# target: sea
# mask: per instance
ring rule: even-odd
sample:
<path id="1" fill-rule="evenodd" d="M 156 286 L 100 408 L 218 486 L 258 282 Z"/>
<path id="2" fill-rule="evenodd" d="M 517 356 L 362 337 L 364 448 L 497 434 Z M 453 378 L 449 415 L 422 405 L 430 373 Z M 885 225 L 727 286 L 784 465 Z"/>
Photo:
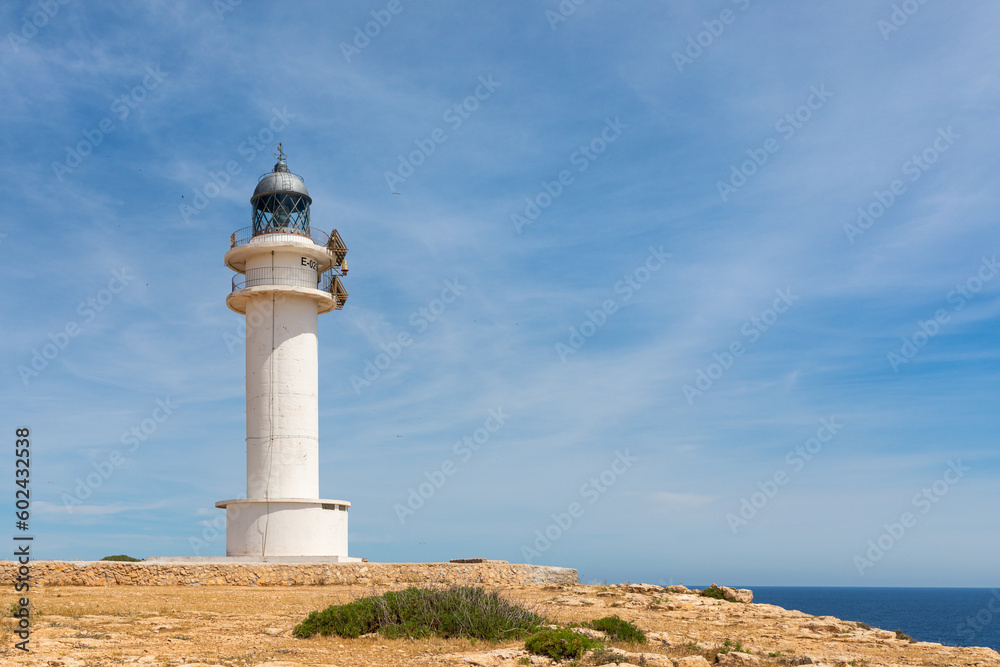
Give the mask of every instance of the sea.
<path id="1" fill-rule="evenodd" d="M 1000 651 L 1000 589 L 968 588 L 919 588 L 793 587 L 739 586 L 753 590 L 755 603 L 765 603 L 818 616 L 833 616 L 844 620 L 861 621 L 875 627 L 892 631 L 899 630 L 919 641 L 935 642 L 950 646 L 981 646 Z"/>

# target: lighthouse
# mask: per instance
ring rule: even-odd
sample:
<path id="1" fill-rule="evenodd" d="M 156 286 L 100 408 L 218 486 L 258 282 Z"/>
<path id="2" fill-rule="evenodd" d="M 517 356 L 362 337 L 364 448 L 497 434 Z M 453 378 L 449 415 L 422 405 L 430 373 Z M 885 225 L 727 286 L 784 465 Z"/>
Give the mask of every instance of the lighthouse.
<path id="1" fill-rule="evenodd" d="M 215 506 L 226 510 L 226 556 L 253 559 L 347 561 L 360 560 L 348 557 L 348 501 L 319 498 L 318 315 L 342 309 L 348 296 L 340 279 L 347 273 L 346 247 L 336 228 L 328 234 L 311 226 L 310 209 L 312 201 L 302 178 L 289 171 L 279 143 L 274 169 L 260 177 L 251 199 L 252 225 L 233 233 L 224 261 L 236 273 L 226 303 L 231 310 L 246 316 L 246 498 L 218 501 Z"/>

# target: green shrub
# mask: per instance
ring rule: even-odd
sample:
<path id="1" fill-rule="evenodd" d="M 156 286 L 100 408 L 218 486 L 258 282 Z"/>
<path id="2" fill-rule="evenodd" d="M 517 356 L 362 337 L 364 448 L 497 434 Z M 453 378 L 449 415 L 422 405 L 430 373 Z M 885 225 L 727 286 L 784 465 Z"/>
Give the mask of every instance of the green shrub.
<path id="1" fill-rule="evenodd" d="M 401 591 L 362 598 L 345 605 L 333 605 L 321 611 L 313 612 L 292 631 L 295 637 L 305 638 L 318 634 L 355 638 L 375 631 L 388 638 L 410 637 L 415 638 L 434 636 L 445 638 L 458 637 L 496 641 L 522 637 L 540 626 L 544 619 L 530 611 L 505 599 L 495 592 L 488 592 L 478 587 L 454 587 L 440 590 L 411 588 Z"/>
<path id="2" fill-rule="evenodd" d="M 717 586 L 714 585 L 710 587 L 705 589 L 701 592 L 701 596 L 716 599 L 725 600 L 724 592 Z"/>
<path id="3" fill-rule="evenodd" d="M 565 628 L 555 630 L 547 629 L 528 637 L 525 643 L 526 649 L 532 653 L 549 657 L 555 660 L 570 659 L 578 659 L 588 650 L 604 646 L 599 641 Z"/>
<path id="4" fill-rule="evenodd" d="M 908 641 L 912 643 L 915 641 L 912 637 L 903 632 L 898 628 L 895 633 L 897 639 L 902 640 Z"/>
<path id="5" fill-rule="evenodd" d="M 633 643 L 644 643 L 647 641 L 644 632 L 635 625 L 616 616 L 609 616 L 589 622 L 585 625 L 593 629 L 605 632 L 609 637 L 619 641 Z"/>
<path id="6" fill-rule="evenodd" d="M 742 643 L 738 641 L 734 643 L 729 638 L 724 641 L 723 647 L 717 652 L 720 654 L 724 654 L 732 652 L 747 652 Z"/>
<path id="7" fill-rule="evenodd" d="M 101 561 L 111 561 L 134 562 L 139 562 L 143 559 L 134 558 L 123 554 L 119 555 L 107 556 L 101 559 Z"/>
<path id="8" fill-rule="evenodd" d="M 379 627 L 375 605 L 372 598 L 364 598 L 345 605 L 333 605 L 321 611 L 313 612 L 301 623 L 294 628 L 293 633 L 296 637 L 305 638 L 318 634 L 327 635 L 333 634 L 344 637 L 355 638 L 361 635 L 376 631 Z"/>

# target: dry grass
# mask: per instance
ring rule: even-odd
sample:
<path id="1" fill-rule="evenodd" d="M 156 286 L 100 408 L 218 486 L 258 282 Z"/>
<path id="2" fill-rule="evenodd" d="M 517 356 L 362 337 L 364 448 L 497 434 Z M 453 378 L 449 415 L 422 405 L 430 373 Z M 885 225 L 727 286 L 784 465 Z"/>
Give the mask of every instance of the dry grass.
<path id="1" fill-rule="evenodd" d="M 335 637 L 293 638 L 290 631 L 312 611 L 388 590 L 366 586 L 288 587 L 108 587 L 51 587 L 31 591 L 34 608 L 31 661 L 42 667 L 66 655 L 79 659 L 88 667 L 119 665 L 150 656 L 140 667 L 173 667 L 190 662 L 229 667 L 254 667 L 268 661 L 296 665 L 372 666 L 461 664 L 444 656 L 485 651 L 499 646 L 523 647 L 523 641 L 496 645 L 457 639 L 391 640 L 375 636 L 347 639 Z M 532 606 L 547 618 L 562 624 L 581 623 L 614 613 L 647 631 L 668 633 L 672 643 L 668 649 L 653 640 L 647 645 L 609 644 L 620 650 L 653 652 L 672 657 L 697 654 L 712 656 L 726 638 L 742 641 L 761 659 L 761 667 L 780 664 L 763 654 L 780 650 L 784 655 L 843 656 L 845 661 L 910 665 L 1000 666 L 1000 659 L 945 649 L 933 649 L 895 640 L 864 640 L 865 631 L 850 624 L 849 630 L 820 637 L 797 628 L 816 619 L 766 605 L 736 605 L 697 597 L 674 605 L 673 596 L 656 595 L 638 596 L 605 589 L 612 595 L 601 596 L 599 587 L 534 587 L 502 588 L 506 596 Z M 0 665 L 25 664 L 25 655 L 14 649 L 13 618 L 0 621 Z M 0 609 L 8 610 L 15 600 L 13 590 L 0 591 Z M 564 598 L 587 601 L 580 607 L 555 602 Z"/>
<path id="2" fill-rule="evenodd" d="M 32 626 L 33 655 L 57 657 L 69 655 L 96 666 L 111 665 L 146 655 L 154 655 L 166 665 L 184 662 L 219 664 L 228 667 L 252 667 L 270 661 L 309 665 L 325 664 L 356 665 L 440 664 L 439 655 L 483 649 L 484 643 L 465 640 L 389 640 L 378 637 L 294 639 L 290 630 L 312 611 L 372 594 L 372 587 L 179 587 L 59 587 L 31 591 L 37 613 Z M 20 655 L 12 648 L 14 636 L 10 631 L 12 618 L 1 623 L 0 665 Z M 9 609 L 9 596 L 3 595 L 2 602 Z M 34 648 L 44 643 L 45 651 Z"/>

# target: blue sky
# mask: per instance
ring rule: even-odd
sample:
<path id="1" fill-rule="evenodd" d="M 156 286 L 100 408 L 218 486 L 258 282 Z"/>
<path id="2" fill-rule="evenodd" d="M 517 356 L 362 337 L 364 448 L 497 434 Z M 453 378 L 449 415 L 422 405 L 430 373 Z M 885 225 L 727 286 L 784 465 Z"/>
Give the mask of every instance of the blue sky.
<path id="1" fill-rule="evenodd" d="M 222 262 L 231 233 L 250 224 L 249 197 L 278 140 L 313 195 L 313 227 L 339 230 L 350 249 L 347 307 L 320 318 L 321 495 L 351 501 L 351 553 L 375 561 L 430 561 L 478 557 L 577 567 L 583 580 L 792 585 L 997 586 L 995 555 L 1000 547 L 998 423 L 998 202 L 1000 8 L 989 2 L 660 2 L 353 3 L 351 7 L 204 0 L 119 4 L 52 1 L 3 5 L 0 69 L 3 212 L 0 229 L 3 424 L 9 439 L 21 424 L 32 427 L 32 525 L 37 555 L 48 558 L 225 554 L 220 500 L 245 495 L 244 357 L 239 316 L 224 306 L 233 273 Z M 13 489 L 13 456 L 6 455 L 0 473 Z M 492 411 L 504 422 L 492 432 L 483 430 Z"/>

